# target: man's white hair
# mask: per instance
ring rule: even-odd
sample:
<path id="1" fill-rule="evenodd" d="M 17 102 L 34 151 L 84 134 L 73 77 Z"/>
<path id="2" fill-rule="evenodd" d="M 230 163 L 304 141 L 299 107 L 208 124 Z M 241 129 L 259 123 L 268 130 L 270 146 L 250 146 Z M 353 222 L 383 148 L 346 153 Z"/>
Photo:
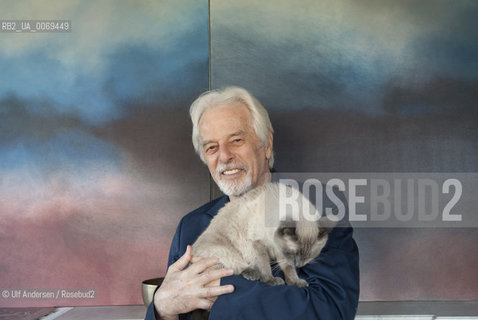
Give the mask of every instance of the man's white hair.
<path id="1" fill-rule="evenodd" d="M 252 125 L 255 132 L 264 147 L 268 146 L 269 134 L 273 135 L 273 130 L 267 110 L 261 105 L 261 103 L 246 90 L 239 87 L 227 87 L 223 89 L 208 91 L 199 96 L 192 104 L 190 108 L 190 116 L 193 124 L 192 139 L 193 145 L 195 150 L 198 154 L 203 162 L 205 162 L 203 150 L 199 134 L 199 122 L 203 113 L 208 109 L 214 106 L 230 104 L 232 102 L 240 102 L 245 104 L 250 110 L 252 117 Z M 268 164 L 270 169 L 272 169 L 274 162 L 274 154 L 272 151 Z"/>

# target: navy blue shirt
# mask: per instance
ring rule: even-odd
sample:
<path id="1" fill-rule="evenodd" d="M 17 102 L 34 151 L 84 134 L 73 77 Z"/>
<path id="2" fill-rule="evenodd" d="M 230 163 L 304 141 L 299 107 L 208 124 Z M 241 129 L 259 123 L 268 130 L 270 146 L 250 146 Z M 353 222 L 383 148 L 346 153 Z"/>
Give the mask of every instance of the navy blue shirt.
<path id="1" fill-rule="evenodd" d="M 274 319 L 301 320 L 312 319 L 329 320 L 354 319 L 357 307 L 359 295 L 359 256 L 356 244 L 352 237 L 352 228 L 348 225 L 334 228 L 329 235 L 328 241 L 316 261 L 305 266 L 298 270 L 298 275 L 309 283 L 308 287 L 301 288 L 287 285 L 271 286 L 262 282 L 248 280 L 238 275 L 222 278 L 221 284 L 232 284 L 236 288 L 233 293 L 219 296 L 211 309 L 209 319 Z M 183 217 L 177 229 L 170 248 L 168 266 L 175 262 L 185 253 L 187 245 L 194 243 L 197 238 L 207 227 L 220 208 L 224 206 L 229 200 L 227 196 L 223 196 L 206 204 Z M 154 301 L 148 308 L 145 320 L 154 320 Z M 180 319 L 189 319 L 189 315 L 180 315 Z M 275 272 L 275 276 L 283 276 L 280 270 Z"/>

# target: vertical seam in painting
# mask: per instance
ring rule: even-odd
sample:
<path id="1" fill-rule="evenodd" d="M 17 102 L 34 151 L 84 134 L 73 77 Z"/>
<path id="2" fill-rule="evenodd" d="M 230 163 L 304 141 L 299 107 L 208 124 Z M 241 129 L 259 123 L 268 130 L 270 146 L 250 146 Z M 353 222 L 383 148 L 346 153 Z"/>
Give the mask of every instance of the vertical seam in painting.
<path id="1" fill-rule="evenodd" d="M 208 50 L 209 50 L 208 54 L 209 62 L 208 66 L 209 68 L 208 73 L 209 71 L 208 79 L 209 81 L 208 85 L 210 91 L 212 88 L 212 48 L 211 44 L 212 36 L 211 17 L 211 9 L 210 11 L 211 6 L 211 2 L 212 1 L 208 0 Z"/>
<path id="2" fill-rule="evenodd" d="M 211 18 L 211 2 L 212 1 L 208 0 L 208 89 L 211 90 L 212 88 L 212 56 L 211 39 L 212 35 Z M 209 180 L 209 197 L 210 201 L 212 201 L 214 197 L 214 183 L 211 174 L 208 174 Z"/>

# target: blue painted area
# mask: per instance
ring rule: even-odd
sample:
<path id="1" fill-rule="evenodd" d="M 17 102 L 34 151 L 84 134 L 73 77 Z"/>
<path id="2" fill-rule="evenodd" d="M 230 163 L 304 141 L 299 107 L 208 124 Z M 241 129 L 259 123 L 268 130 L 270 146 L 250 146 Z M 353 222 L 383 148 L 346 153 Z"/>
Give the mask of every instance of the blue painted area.
<path id="1" fill-rule="evenodd" d="M 47 101 L 60 114 L 75 114 L 90 125 L 99 126 L 127 116 L 131 108 L 150 106 L 164 108 L 184 101 L 185 93 L 196 90 L 199 82 L 208 83 L 208 57 L 207 4 L 193 1 L 186 11 L 171 16 L 166 20 L 158 20 L 158 15 L 153 13 L 145 16 L 143 10 L 134 10 L 127 6 L 112 4 L 112 9 L 117 23 L 114 29 L 106 30 L 104 36 L 122 39 L 115 42 L 115 47 L 108 47 L 101 43 L 91 43 L 91 57 L 87 51 L 84 55 L 74 54 L 64 61 L 61 55 L 65 48 L 76 47 L 76 42 L 88 35 L 74 33 L 81 28 L 74 29 L 71 34 L 52 34 L 44 37 L 44 45 L 34 45 L 16 55 L 0 54 L 0 100 L 7 95 L 14 95 L 29 101 Z M 159 43 L 150 42 L 142 35 L 137 39 L 121 38 L 121 32 L 133 27 L 140 32 L 168 31 L 171 35 Z M 82 64 L 91 68 L 90 60 L 99 59 L 98 66 L 93 70 L 82 68 Z M 36 109 L 33 104 L 27 107 L 34 113 Z M 88 21 L 80 21 L 76 24 L 86 24 Z M 84 14 L 78 7 L 78 15 Z M 83 9 L 90 7 L 86 3 Z M 87 50 L 80 46 L 81 50 Z"/>
<path id="2" fill-rule="evenodd" d="M 67 131 L 59 132 L 48 140 L 42 141 L 26 142 L 22 139 L 14 140 L 0 146 L 0 169 L 10 169 L 23 168 L 27 169 L 36 168 L 40 170 L 55 171 L 59 171 L 66 170 L 72 173 L 76 173 L 80 174 L 93 168 L 102 168 L 102 170 L 117 170 L 122 163 L 122 161 L 119 150 L 113 145 L 109 143 L 80 130 L 71 130 Z"/>
<path id="3" fill-rule="evenodd" d="M 108 57 L 109 64 L 104 88 L 108 96 L 119 105 L 130 105 L 138 104 L 149 105 L 153 104 L 158 107 L 166 108 L 175 107 L 177 103 L 183 102 L 185 94 L 197 88 L 198 83 L 207 82 L 208 62 L 207 35 L 199 28 L 181 37 L 176 45 L 158 50 L 150 47 L 127 45 L 120 48 Z"/>
<path id="4" fill-rule="evenodd" d="M 73 17 L 73 32 L 69 34 L 56 34 L 44 35 L 45 42 L 32 45 L 15 55 L 0 54 L 0 170 L 21 169 L 30 172 L 62 172 L 81 177 L 90 170 L 99 168 L 103 171 L 116 171 L 123 165 L 120 146 L 96 136 L 92 132 L 113 122 L 126 118 L 138 108 L 174 108 L 187 105 L 192 95 L 198 94 L 198 84 L 208 84 L 208 55 L 207 4 L 193 1 L 185 12 L 178 12 L 169 17 L 167 21 L 159 20 L 157 14 L 145 15 L 127 6 L 113 4 L 111 14 L 115 15 L 116 29 L 105 31 L 105 37 L 122 38 L 121 33 L 131 27 L 151 33 L 155 30 L 167 31 L 171 34 L 161 43 L 147 42 L 147 38 L 141 35 L 136 39 L 125 38 L 115 42 L 116 47 L 108 47 L 101 43 L 91 43 L 92 56 L 87 52 L 83 55 L 74 54 L 69 58 L 75 61 L 62 60 L 60 53 L 69 46 L 76 47 L 76 42 L 89 35 L 78 34 L 78 25 L 88 23 L 74 18 L 85 14 L 81 10 L 90 10 L 90 5 L 79 6 Z M 99 57 L 99 64 L 95 70 L 83 69 L 81 65 L 90 66 L 90 57 Z"/>
<path id="5" fill-rule="evenodd" d="M 333 112 L 357 112 L 371 117 L 384 116 L 392 112 L 410 116 L 439 113 L 454 113 L 457 108 L 469 110 L 475 104 L 478 81 L 478 43 L 476 39 L 478 4 L 470 2 L 425 1 L 418 3 L 384 1 L 379 3 L 362 3 L 330 5 L 330 10 L 323 11 L 324 3 L 318 2 L 310 5 L 310 14 L 291 22 L 290 17 L 296 10 L 293 4 L 279 4 L 278 9 L 261 22 L 268 30 L 275 26 L 279 27 L 277 33 L 268 37 L 266 33 L 257 32 L 254 22 L 260 18 L 247 7 L 242 11 L 231 5 L 238 17 L 234 20 L 221 19 L 219 24 L 213 24 L 213 83 L 215 88 L 236 83 L 250 89 L 270 108 L 287 110 L 308 108 L 323 109 Z M 378 18 L 382 14 L 388 16 L 390 20 Z M 219 12 L 227 16 L 224 8 Z M 448 82 L 452 87 L 445 88 Z"/>
<path id="6" fill-rule="evenodd" d="M 43 50 L 36 50 L 23 55 L 12 57 L 0 57 L 0 69 L 4 72 L 0 73 L 0 81 L 5 84 L 0 88 L 0 97 L 10 94 L 14 94 L 32 101 L 48 101 L 55 108 L 57 113 L 75 113 L 85 120 L 91 123 L 100 123 L 119 117 L 119 112 L 110 99 L 102 93 L 102 78 L 94 75 L 84 75 L 80 72 L 67 68 L 58 61 L 47 56 Z M 35 105 L 33 104 L 28 107 L 33 113 L 36 109 Z"/>
<path id="7" fill-rule="evenodd" d="M 187 39 L 183 39 L 192 46 L 185 52 L 178 48 L 161 50 L 140 46 L 127 46 L 120 48 L 111 55 L 104 72 L 95 75 L 82 73 L 68 68 L 41 52 L 31 52 L 23 56 L 7 57 L 0 56 L 0 84 L 0 98 L 12 93 L 32 101 L 45 100 L 55 107 L 58 113 L 76 113 L 85 121 L 94 125 L 99 125 L 122 117 L 126 115 L 124 107 L 133 107 L 137 105 L 149 105 L 154 104 L 160 107 L 168 106 L 167 103 L 179 101 L 184 94 L 197 86 L 198 81 L 207 81 L 207 46 L 201 51 Z M 30 109 L 35 112 L 33 104 Z M 199 36 L 194 33 L 190 36 Z"/>

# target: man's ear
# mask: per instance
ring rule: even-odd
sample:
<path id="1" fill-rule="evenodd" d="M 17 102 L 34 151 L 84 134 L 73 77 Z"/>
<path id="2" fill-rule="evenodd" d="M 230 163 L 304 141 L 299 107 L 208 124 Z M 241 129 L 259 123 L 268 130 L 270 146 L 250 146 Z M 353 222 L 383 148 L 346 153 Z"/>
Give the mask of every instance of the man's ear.
<path id="1" fill-rule="evenodd" d="M 272 155 L 273 145 L 273 136 L 271 131 L 269 129 L 268 139 L 268 143 L 266 147 L 266 159 L 268 160 L 270 159 Z"/>

